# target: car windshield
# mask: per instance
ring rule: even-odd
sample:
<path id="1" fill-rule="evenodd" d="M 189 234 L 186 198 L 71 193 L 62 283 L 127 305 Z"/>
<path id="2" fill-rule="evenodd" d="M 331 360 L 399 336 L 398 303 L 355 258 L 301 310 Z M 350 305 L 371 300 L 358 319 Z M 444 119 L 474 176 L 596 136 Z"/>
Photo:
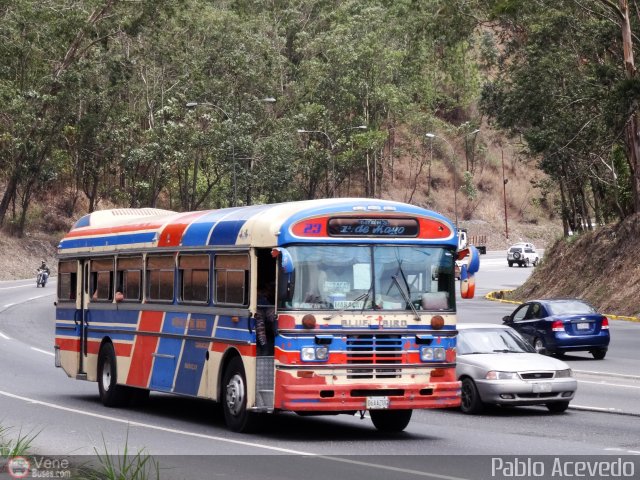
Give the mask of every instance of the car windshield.
<path id="1" fill-rule="evenodd" d="M 549 303 L 548 308 L 552 315 L 575 314 L 588 314 L 597 313 L 595 309 L 592 306 L 581 301 L 576 300 L 574 301 L 566 301 Z"/>
<path id="2" fill-rule="evenodd" d="M 455 306 L 454 259 L 452 250 L 438 247 L 374 245 L 306 245 L 287 247 L 294 264 L 294 271 L 289 278 L 289 295 L 280 301 L 280 307 L 288 309 L 359 310 L 371 309 L 402 310 L 411 309 L 410 301 L 416 310 L 453 310 Z"/>
<path id="3" fill-rule="evenodd" d="M 535 353 L 535 351 L 529 344 L 512 329 L 502 328 L 491 329 L 489 328 L 477 328 L 475 329 L 462 329 L 458 331 L 457 348 L 457 353 L 461 355 L 468 354 L 479 354 L 505 352 L 512 353 Z"/>

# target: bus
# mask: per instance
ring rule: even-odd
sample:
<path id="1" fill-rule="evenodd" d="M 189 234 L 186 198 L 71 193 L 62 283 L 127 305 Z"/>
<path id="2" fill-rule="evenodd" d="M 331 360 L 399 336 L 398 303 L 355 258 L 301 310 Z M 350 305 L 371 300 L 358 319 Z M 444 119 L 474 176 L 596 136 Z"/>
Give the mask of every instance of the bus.
<path id="1" fill-rule="evenodd" d="M 460 384 L 456 379 L 456 304 L 455 261 L 467 255 L 468 261 L 462 268 L 460 291 L 463 298 L 474 296 L 474 274 L 479 267 L 477 250 L 458 252 L 456 227 L 441 214 L 404 203 L 375 199 L 339 198 L 180 213 L 150 208 L 95 211 L 79 219 L 59 244 L 55 336 L 55 363 L 71 378 L 97 382 L 100 399 L 106 407 L 119 407 L 147 398 L 150 391 L 209 399 L 220 404 L 227 427 L 238 432 L 252 431 L 262 414 L 288 411 L 304 415 L 367 412 L 378 431 L 404 431 L 415 409 L 455 407 L 460 404 Z"/>

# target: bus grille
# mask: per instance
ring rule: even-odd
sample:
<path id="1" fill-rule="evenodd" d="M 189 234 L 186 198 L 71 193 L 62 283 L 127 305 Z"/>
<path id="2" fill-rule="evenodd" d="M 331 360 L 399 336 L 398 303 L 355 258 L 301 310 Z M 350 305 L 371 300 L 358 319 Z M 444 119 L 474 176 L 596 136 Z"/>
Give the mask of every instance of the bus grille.
<path id="1" fill-rule="evenodd" d="M 363 335 L 353 335 L 347 337 L 347 349 L 346 360 L 348 365 L 397 364 L 403 364 L 403 356 L 402 339 L 400 335 L 370 334 Z M 347 378 L 354 379 L 393 378 L 399 378 L 401 375 L 401 368 L 369 368 L 347 369 Z"/>

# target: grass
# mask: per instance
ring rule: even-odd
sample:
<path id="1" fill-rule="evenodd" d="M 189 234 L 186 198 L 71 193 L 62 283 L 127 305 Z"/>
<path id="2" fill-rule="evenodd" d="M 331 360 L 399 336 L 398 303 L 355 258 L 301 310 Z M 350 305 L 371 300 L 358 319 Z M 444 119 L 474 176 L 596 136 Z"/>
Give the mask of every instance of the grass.
<path id="1" fill-rule="evenodd" d="M 160 470 L 158 462 L 156 461 L 142 449 L 133 454 L 129 451 L 128 440 L 128 431 L 123 453 L 114 455 L 109 453 L 103 436 L 104 453 L 103 454 L 94 449 L 99 465 L 97 468 L 89 468 L 83 469 L 83 478 L 90 480 L 148 480 L 152 478 L 160 479 Z"/>
<path id="2" fill-rule="evenodd" d="M 32 444 L 36 437 L 37 437 L 40 432 L 23 435 L 21 430 L 20 430 L 16 439 L 9 439 L 7 437 L 12 428 L 0 425 L 0 458 L 6 458 L 18 456 L 23 456 L 28 454 Z"/>
<path id="3" fill-rule="evenodd" d="M 83 466 L 73 469 L 74 474 L 70 477 L 85 480 L 147 480 L 160 478 L 159 463 L 142 449 L 133 454 L 129 451 L 127 431 L 123 454 L 109 454 L 103 435 L 104 454 L 95 449 L 98 466 Z M 20 456 L 33 456 L 31 449 L 33 442 L 40 432 L 24 434 L 20 431 L 15 439 L 8 438 L 13 427 L 6 427 L 0 424 L 0 458 L 10 458 Z"/>

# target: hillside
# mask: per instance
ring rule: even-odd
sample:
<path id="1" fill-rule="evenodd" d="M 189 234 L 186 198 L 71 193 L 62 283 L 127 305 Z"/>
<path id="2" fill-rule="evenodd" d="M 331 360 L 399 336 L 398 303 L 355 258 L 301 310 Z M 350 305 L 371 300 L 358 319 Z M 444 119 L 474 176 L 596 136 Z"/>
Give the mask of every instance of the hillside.
<path id="1" fill-rule="evenodd" d="M 604 312 L 616 315 L 640 317 L 640 265 L 638 261 L 638 240 L 640 233 L 640 215 L 637 214 L 618 224 L 603 226 L 594 231 L 585 233 L 579 236 L 560 240 L 545 252 L 545 257 L 526 283 L 504 298 L 522 301 L 534 298 L 551 297 L 577 297 L 585 299 Z"/>

